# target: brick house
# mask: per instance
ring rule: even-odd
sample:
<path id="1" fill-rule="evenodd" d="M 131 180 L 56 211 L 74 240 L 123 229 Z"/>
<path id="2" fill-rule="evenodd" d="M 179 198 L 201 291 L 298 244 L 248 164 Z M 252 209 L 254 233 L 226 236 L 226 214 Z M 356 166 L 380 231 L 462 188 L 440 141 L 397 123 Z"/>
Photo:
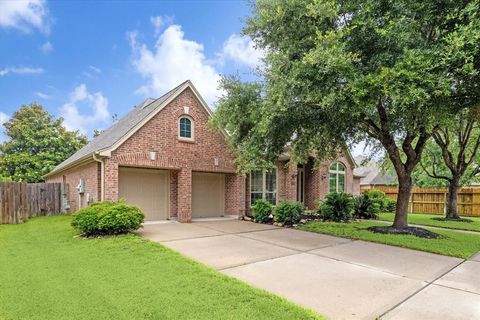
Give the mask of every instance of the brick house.
<path id="1" fill-rule="evenodd" d="M 331 190 L 341 190 L 352 193 L 359 193 L 359 177 L 354 176 L 355 162 L 348 152 L 331 163 L 313 171 L 313 159 L 303 165 L 292 163 L 287 154 L 278 159 L 276 170 L 253 172 L 245 177 L 237 174 L 233 155 L 227 151 L 226 134 L 210 129 L 207 123 L 212 112 L 189 80 L 155 100 L 147 99 L 84 147 L 45 176 L 46 182 L 62 182 L 70 185 L 69 204 L 72 212 L 94 201 L 106 200 L 115 201 L 123 198 L 129 203 L 139 206 L 144 212 L 147 220 L 176 219 L 181 222 L 190 222 L 193 218 L 232 215 L 244 215 L 257 198 L 267 198 L 274 204 L 284 199 L 303 201 L 308 208 L 314 208 L 316 200 L 322 198 Z"/>

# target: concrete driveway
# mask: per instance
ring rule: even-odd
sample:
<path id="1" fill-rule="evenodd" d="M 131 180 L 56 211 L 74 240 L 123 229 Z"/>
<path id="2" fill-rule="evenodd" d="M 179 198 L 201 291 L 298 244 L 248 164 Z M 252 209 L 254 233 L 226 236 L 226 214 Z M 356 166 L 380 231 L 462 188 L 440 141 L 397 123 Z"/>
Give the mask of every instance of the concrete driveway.
<path id="1" fill-rule="evenodd" d="M 145 225 L 141 233 L 144 237 L 158 242 L 196 260 L 208 265 L 226 274 L 245 281 L 254 286 L 265 289 L 318 312 L 332 319 L 480 319 L 480 253 L 469 261 L 411 250 L 361 241 L 356 241 L 324 235 L 235 220 L 193 222 L 187 225 L 174 222 Z"/>

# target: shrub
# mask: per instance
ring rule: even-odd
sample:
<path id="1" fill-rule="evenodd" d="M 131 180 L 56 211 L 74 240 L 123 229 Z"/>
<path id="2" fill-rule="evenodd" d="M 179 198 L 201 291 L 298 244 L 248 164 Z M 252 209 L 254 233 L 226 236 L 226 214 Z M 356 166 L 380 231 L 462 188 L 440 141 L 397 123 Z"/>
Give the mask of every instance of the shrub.
<path id="1" fill-rule="evenodd" d="M 392 199 L 387 197 L 386 200 L 386 205 L 384 209 L 384 211 L 389 212 L 394 212 L 396 209 L 396 200 Z"/>
<path id="2" fill-rule="evenodd" d="M 305 209 L 303 204 L 299 202 L 295 202 L 284 200 L 277 205 L 274 210 L 274 221 L 279 223 L 283 223 L 285 225 L 297 224 L 300 220 L 304 210 Z"/>
<path id="3" fill-rule="evenodd" d="M 366 219 L 377 219 L 380 211 L 380 204 L 376 202 L 369 198 L 368 194 L 364 193 L 356 197 L 355 198 L 354 216 L 357 218 Z"/>
<path id="4" fill-rule="evenodd" d="M 367 195 L 372 201 L 379 204 L 381 212 L 382 211 L 392 212 L 395 211 L 396 203 L 396 201 L 387 197 L 383 191 L 377 190 L 372 190 L 362 193 Z"/>
<path id="5" fill-rule="evenodd" d="M 130 231 L 137 230 L 141 225 L 144 219 L 144 214 L 136 207 L 128 205 L 123 201 L 117 202 L 98 202 L 79 210 L 73 215 L 72 226 L 86 236 L 106 235 L 110 235 L 126 233 Z"/>
<path id="6" fill-rule="evenodd" d="M 255 203 L 252 208 L 253 210 L 253 218 L 254 218 L 256 222 L 265 223 L 269 222 L 271 220 L 271 216 L 273 211 L 273 205 L 268 201 L 264 199 L 257 199 Z"/>
<path id="7" fill-rule="evenodd" d="M 339 192 L 341 193 L 333 192 L 326 196 L 324 200 L 320 202 L 320 214 L 323 220 L 329 221 L 342 222 L 340 221 L 346 222 L 350 221 L 353 215 L 354 209 L 354 200 L 352 195 L 347 193 Z"/>

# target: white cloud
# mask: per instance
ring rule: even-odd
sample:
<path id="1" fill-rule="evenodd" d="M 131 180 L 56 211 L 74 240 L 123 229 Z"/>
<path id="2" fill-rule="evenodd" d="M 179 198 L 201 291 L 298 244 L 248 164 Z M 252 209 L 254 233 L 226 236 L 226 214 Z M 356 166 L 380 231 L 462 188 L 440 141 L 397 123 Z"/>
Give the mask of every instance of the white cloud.
<path id="1" fill-rule="evenodd" d="M 101 73 L 102 71 L 101 69 L 92 65 L 89 65 L 89 69 L 97 73 Z"/>
<path id="2" fill-rule="evenodd" d="M 40 48 L 43 53 L 46 54 L 52 51 L 53 51 L 53 46 L 50 41 L 48 41 L 44 43 L 41 47 L 42 48 Z"/>
<path id="3" fill-rule="evenodd" d="M 6 137 L 4 133 L 4 129 L 5 129 L 3 125 L 5 122 L 9 121 L 10 118 L 11 117 L 6 114 L 2 112 L 0 112 L 0 143 L 4 142 L 6 139 Z"/>
<path id="4" fill-rule="evenodd" d="M 260 66 L 262 62 L 262 58 L 264 57 L 264 52 L 261 50 L 255 48 L 254 43 L 250 38 L 241 36 L 236 34 L 233 34 L 224 42 L 222 50 L 219 54 L 222 64 L 225 60 L 229 60 L 254 68 Z"/>
<path id="5" fill-rule="evenodd" d="M 50 99 L 51 97 L 51 96 L 45 93 L 41 92 L 35 92 L 35 95 L 41 98 L 42 99 Z"/>
<path id="6" fill-rule="evenodd" d="M 6 67 L 8 68 L 1 69 L 0 72 L 0 77 L 6 76 L 10 73 L 17 74 L 39 74 L 44 72 L 45 71 L 41 68 L 25 67 Z"/>
<path id="7" fill-rule="evenodd" d="M 24 0 L 22 1 L 18 0 L 16 1 L 0 1 L 0 27 L 9 28 L 15 28 L 28 33 L 34 28 L 39 30 L 45 33 L 49 33 L 49 26 L 50 22 L 48 16 L 48 11 L 45 0 Z"/>
<path id="8" fill-rule="evenodd" d="M 193 82 L 207 102 L 210 104 L 215 101 L 219 94 L 218 88 L 219 74 L 215 69 L 207 60 L 204 54 L 204 50 L 203 45 L 191 40 L 185 39 L 181 26 L 177 25 L 171 25 L 159 36 L 153 49 L 149 49 L 146 44 L 142 44 L 137 41 L 137 32 L 131 32 L 127 34 L 133 51 L 133 65 L 140 74 L 147 79 L 147 84 L 138 89 L 138 92 L 147 96 L 159 96 L 186 80 L 189 79 Z"/>
<path id="9" fill-rule="evenodd" d="M 60 114 L 65 120 L 64 125 L 70 130 L 79 130 L 81 133 L 91 135 L 94 129 L 100 126 L 108 124 L 110 117 L 110 113 L 108 109 L 108 101 L 101 92 L 91 93 L 88 90 L 85 84 L 81 84 L 76 87 L 70 95 L 69 101 L 62 106 Z M 89 109 L 91 109 L 90 113 L 84 111 Z"/>
<path id="10" fill-rule="evenodd" d="M 169 16 L 152 16 L 154 17 L 150 17 L 150 21 L 154 27 L 155 31 L 155 36 L 158 36 L 163 26 L 170 24 L 173 22 L 173 18 Z"/>

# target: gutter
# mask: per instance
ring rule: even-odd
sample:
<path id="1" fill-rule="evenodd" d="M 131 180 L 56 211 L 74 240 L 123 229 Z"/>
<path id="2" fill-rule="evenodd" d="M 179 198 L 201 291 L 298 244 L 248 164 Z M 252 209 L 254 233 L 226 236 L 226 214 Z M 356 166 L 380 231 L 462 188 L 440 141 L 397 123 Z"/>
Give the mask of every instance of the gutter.
<path id="1" fill-rule="evenodd" d="M 104 201 L 104 180 L 105 164 L 103 159 L 101 158 L 97 158 L 98 152 L 92 154 L 94 161 L 99 162 L 101 166 L 100 179 L 100 183 L 101 197 L 100 201 Z"/>

